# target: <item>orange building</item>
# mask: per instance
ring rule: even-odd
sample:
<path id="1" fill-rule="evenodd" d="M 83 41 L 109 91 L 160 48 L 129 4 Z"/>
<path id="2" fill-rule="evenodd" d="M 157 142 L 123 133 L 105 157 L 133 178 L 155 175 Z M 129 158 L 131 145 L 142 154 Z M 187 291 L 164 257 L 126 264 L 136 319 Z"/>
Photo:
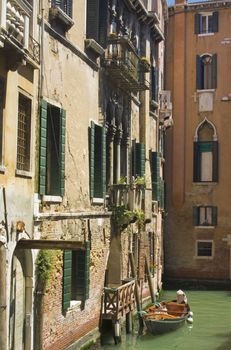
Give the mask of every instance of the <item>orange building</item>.
<path id="1" fill-rule="evenodd" d="M 223 282 L 229 282 L 231 277 L 231 261 L 230 257 L 231 241 L 231 213 L 230 204 L 231 190 L 230 183 L 231 165 L 230 158 L 231 140 L 230 136 L 231 118 L 231 88 L 230 84 L 231 56 L 231 33 L 229 24 L 231 23 L 231 1 L 209 1 L 197 3 L 189 3 L 178 0 L 175 5 L 169 8 L 169 14 L 166 67 L 166 88 L 172 91 L 174 126 L 167 133 L 166 143 L 168 151 L 166 159 L 167 197 L 167 221 L 165 241 L 165 268 L 166 278 Z"/>

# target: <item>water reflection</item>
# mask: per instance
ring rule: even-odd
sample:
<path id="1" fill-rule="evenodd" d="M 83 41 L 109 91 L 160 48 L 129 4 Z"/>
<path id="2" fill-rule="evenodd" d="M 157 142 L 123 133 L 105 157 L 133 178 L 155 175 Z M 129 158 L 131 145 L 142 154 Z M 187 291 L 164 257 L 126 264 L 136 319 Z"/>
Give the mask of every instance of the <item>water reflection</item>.
<path id="1" fill-rule="evenodd" d="M 118 345 L 114 346 L 113 343 L 102 346 L 100 349 L 109 350 L 156 350 L 154 349 L 163 350 L 231 350 L 231 292 L 211 291 L 185 291 L 187 295 L 190 306 L 194 314 L 193 318 L 194 322 L 193 325 L 187 324 L 176 331 L 158 336 L 153 336 L 145 332 L 142 336 L 138 335 L 137 323 L 135 326 L 134 333 L 130 335 L 126 335 L 124 330 L 122 334 L 122 343 Z M 166 300 L 175 298 L 175 292 L 166 292 L 164 296 Z"/>

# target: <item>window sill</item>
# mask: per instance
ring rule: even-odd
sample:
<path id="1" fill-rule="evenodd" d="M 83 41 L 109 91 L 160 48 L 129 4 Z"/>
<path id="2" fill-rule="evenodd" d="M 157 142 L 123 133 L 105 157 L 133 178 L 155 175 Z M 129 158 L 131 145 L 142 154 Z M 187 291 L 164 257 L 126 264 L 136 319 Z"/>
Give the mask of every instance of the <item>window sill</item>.
<path id="1" fill-rule="evenodd" d="M 65 26 L 67 30 L 71 28 L 74 24 L 74 22 L 61 8 L 57 6 L 54 6 L 50 8 L 49 13 L 51 18 L 53 19 L 57 19 L 61 21 Z"/>
<path id="2" fill-rule="evenodd" d="M 94 198 L 96 197 L 92 198 L 92 204 L 104 204 L 104 199 L 102 198 Z"/>
<path id="3" fill-rule="evenodd" d="M 211 33 L 209 32 L 207 33 L 198 33 L 198 37 L 212 36 L 216 33 L 212 32 Z"/>
<path id="4" fill-rule="evenodd" d="M 61 203 L 62 202 L 62 198 L 61 196 L 47 195 L 43 195 L 42 197 L 42 201 L 45 202 Z"/>
<path id="5" fill-rule="evenodd" d="M 201 93 L 214 92 L 217 90 L 215 89 L 197 89 L 197 93 Z"/>
<path id="6" fill-rule="evenodd" d="M 16 169 L 15 171 L 15 175 L 20 177 L 31 178 L 33 177 L 33 173 L 32 172 L 20 170 Z"/>
<path id="7" fill-rule="evenodd" d="M 194 259 L 210 260 L 213 260 L 213 256 L 195 256 Z"/>
<path id="8" fill-rule="evenodd" d="M 70 302 L 70 306 L 69 310 L 73 309 L 80 308 L 80 307 L 82 303 L 81 301 L 75 300 L 71 300 Z"/>
<path id="9" fill-rule="evenodd" d="M 102 46 L 101 46 L 93 39 L 85 39 L 85 45 L 86 49 L 89 49 L 93 51 L 97 56 L 101 56 L 103 55 L 105 51 Z"/>
<path id="10" fill-rule="evenodd" d="M 215 226 L 211 225 L 204 226 L 202 225 L 197 225 L 199 226 L 195 226 L 195 228 L 202 229 L 215 229 Z"/>
<path id="11" fill-rule="evenodd" d="M 210 185 L 214 185 L 214 186 L 218 184 L 218 182 L 211 182 L 213 181 L 209 182 L 203 181 L 205 182 L 193 182 L 193 184 L 198 185 L 206 186 Z"/>
<path id="12" fill-rule="evenodd" d="M 5 166 L 4 165 L 0 165 L 0 173 L 5 173 Z"/>

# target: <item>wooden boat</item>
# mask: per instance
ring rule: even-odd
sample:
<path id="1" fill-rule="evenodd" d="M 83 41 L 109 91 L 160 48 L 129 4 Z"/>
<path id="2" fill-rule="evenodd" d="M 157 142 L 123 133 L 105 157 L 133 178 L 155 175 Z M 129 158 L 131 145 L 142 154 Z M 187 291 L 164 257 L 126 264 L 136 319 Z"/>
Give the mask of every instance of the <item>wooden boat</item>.
<path id="1" fill-rule="evenodd" d="M 192 322 L 192 318 L 190 310 L 188 304 L 180 304 L 176 302 L 172 301 L 168 301 L 166 302 L 162 302 L 154 306 L 151 306 L 147 308 L 142 316 L 145 324 L 149 332 L 153 334 L 160 334 L 168 332 L 173 331 L 184 325 L 186 320 L 189 320 L 189 322 Z"/>

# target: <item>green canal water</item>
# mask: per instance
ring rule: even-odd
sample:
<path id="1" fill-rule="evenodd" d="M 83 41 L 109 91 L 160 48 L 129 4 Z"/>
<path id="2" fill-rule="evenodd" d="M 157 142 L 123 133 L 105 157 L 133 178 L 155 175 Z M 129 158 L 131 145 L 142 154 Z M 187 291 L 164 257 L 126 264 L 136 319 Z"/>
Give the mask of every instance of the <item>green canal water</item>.
<path id="1" fill-rule="evenodd" d="M 122 342 L 117 345 L 113 345 L 113 342 L 108 340 L 108 344 L 102 345 L 99 349 L 108 350 L 176 350 L 231 350 L 231 291 L 189 291 L 185 290 L 191 309 L 193 312 L 193 325 L 186 324 L 181 328 L 173 332 L 157 336 L 153 336 L 144 331 L 143 335 L 138 335 L 137 323 L 136 321 L 133 334 L 126 335 L 125 330 L 122 331 Z M 165 293 L 162 299 L 168 300 L 175 298 L 175 292 L 170 291 Z"/>

